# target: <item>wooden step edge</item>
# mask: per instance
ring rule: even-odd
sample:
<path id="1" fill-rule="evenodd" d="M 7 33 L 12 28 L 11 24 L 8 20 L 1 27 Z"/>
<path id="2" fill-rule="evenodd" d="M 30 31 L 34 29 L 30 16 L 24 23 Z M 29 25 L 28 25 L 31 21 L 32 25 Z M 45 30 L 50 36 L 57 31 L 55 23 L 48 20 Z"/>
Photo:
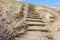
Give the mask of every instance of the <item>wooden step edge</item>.
<path id="1" fill-rule="evenodd" d="M 43 29 L 44 30 L 36 29 L 38 30 L 34 29 L 26 29 L 29 31 L 36 31 L 45 32 L 49 32 L 46 28 L 45 30 Z"/>
<path id="2" fill-rule="evenodd" d="M 44 37 L 48 39 L 54 40 L 53 39 L 53 37 L 49 36 L 42 36 Z"/>
<path id="3" fill-rule="evenodd" d="M 40 20 L 25 20 L 28 21 L 35 22 L 39 22 L 46 23 L 44 21 Z"/>
<path id="4" fill-rule="evenodd" d="M 27 18 L 36 19 L 40 19 L 42 18 L 38 18 L 30 17 L 25 17 Z"/>
<path id="5" fill-rule="evenodd" d="M 29 26 L 45 26 L 45 24 L 26 24 Z"/>

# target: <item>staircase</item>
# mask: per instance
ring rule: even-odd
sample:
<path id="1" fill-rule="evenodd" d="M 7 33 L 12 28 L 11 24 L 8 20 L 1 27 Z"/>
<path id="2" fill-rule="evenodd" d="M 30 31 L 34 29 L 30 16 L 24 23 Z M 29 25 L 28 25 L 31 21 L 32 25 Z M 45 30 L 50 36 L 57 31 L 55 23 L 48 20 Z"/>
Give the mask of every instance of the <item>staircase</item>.
<path id="1" fill-rule="evenodd" d="M 40 16 L 39 13 L 35 12 L 34 9 L 35 6 L 31 5 L 29 5 L 29 8 L 28 13 L 26 17 L 26 22 L 28 26 L 27 31 L 27 33 L 26 34 L 21 36 L 22 37 L 14 38 L 17 40 L 52 40 L 54 38 L 50 37 L 50 34 L 48 28 L 47 29 L 46 24 Z"/>

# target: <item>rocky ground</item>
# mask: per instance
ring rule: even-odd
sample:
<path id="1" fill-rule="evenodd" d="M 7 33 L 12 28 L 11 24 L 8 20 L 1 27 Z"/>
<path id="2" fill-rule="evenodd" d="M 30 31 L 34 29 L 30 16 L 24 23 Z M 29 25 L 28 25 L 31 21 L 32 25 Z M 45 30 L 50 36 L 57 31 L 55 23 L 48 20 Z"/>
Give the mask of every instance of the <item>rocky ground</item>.
<path id="1" fill-rule="evenodd" d="M 0 0 L 0 40 L 60 40 L 60 9 L 51 7 L 44 6 L 38 5 L 29 4 L 16 1 L 17 0 Z"/>

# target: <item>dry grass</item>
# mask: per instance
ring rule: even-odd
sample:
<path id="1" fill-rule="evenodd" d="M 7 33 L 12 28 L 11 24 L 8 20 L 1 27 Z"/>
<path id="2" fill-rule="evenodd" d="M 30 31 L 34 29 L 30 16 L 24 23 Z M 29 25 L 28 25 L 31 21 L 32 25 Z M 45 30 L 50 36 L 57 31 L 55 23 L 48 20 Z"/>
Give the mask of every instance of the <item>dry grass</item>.
<path id="1" fill-rule="evenodd" d="M 20 27 L 19 33 L 21 31 L 22 28 L 21 27 L 22 24 L 21 24 L 20 19 L 15 18 L 19 15 L 20 15 L 21 7 L 23 5 L 22 3 L 15 0 L 0 0 L 0 27 L 1 29 L 0 30 L 1 33 L 0 33 L 0 37 L 2 35 L 3 36 L 4 40 L 6 39 L 9 39 L 10 37 L 12 37 L 12 36 L 16 36 L 18 33 L 16 33 L 18 30 L 17 30 L 18 28 L 15 28 L 15 27 Z M 16 29 L 15 31 L 16 31 L 16 32 L 14 32 L 14 28 Z M 16 21 L 19 20 L 19 21 Z M 4 35 L 4 34 L 6 34 Z M 20 16 L 19 16 L 20 17 Z M 16 20 L 17 19 L 17 20 Z M 25 25 L 24 25 L 25 26 Z M 24 28 L 23 29 L 24 29 Z M 2 30 L 2 31 L 1 30 Z M 5 31 L 6 30 L 6 31 Z M 24 30 L 23 31 L 24 31 Z M 2 40 L 2 39 L 1 40 Z"/>

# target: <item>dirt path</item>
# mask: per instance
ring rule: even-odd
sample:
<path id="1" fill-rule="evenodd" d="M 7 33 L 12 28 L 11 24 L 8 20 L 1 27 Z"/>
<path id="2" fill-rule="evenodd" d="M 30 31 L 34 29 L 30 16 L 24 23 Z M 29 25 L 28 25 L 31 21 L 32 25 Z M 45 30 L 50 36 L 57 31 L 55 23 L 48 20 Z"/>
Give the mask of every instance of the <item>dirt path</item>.
<path id="1" fill-rule="evenodd" d="M 60 14 L 58 13 L 55 14 L 56 16 L 55 22 L 51 24 L 51 31 L 53 32 L 51 32 L 53 36 L 54 40 L 60 40 L 60 31 L 58 31 L 58 27 L 60 26 Z"/>

